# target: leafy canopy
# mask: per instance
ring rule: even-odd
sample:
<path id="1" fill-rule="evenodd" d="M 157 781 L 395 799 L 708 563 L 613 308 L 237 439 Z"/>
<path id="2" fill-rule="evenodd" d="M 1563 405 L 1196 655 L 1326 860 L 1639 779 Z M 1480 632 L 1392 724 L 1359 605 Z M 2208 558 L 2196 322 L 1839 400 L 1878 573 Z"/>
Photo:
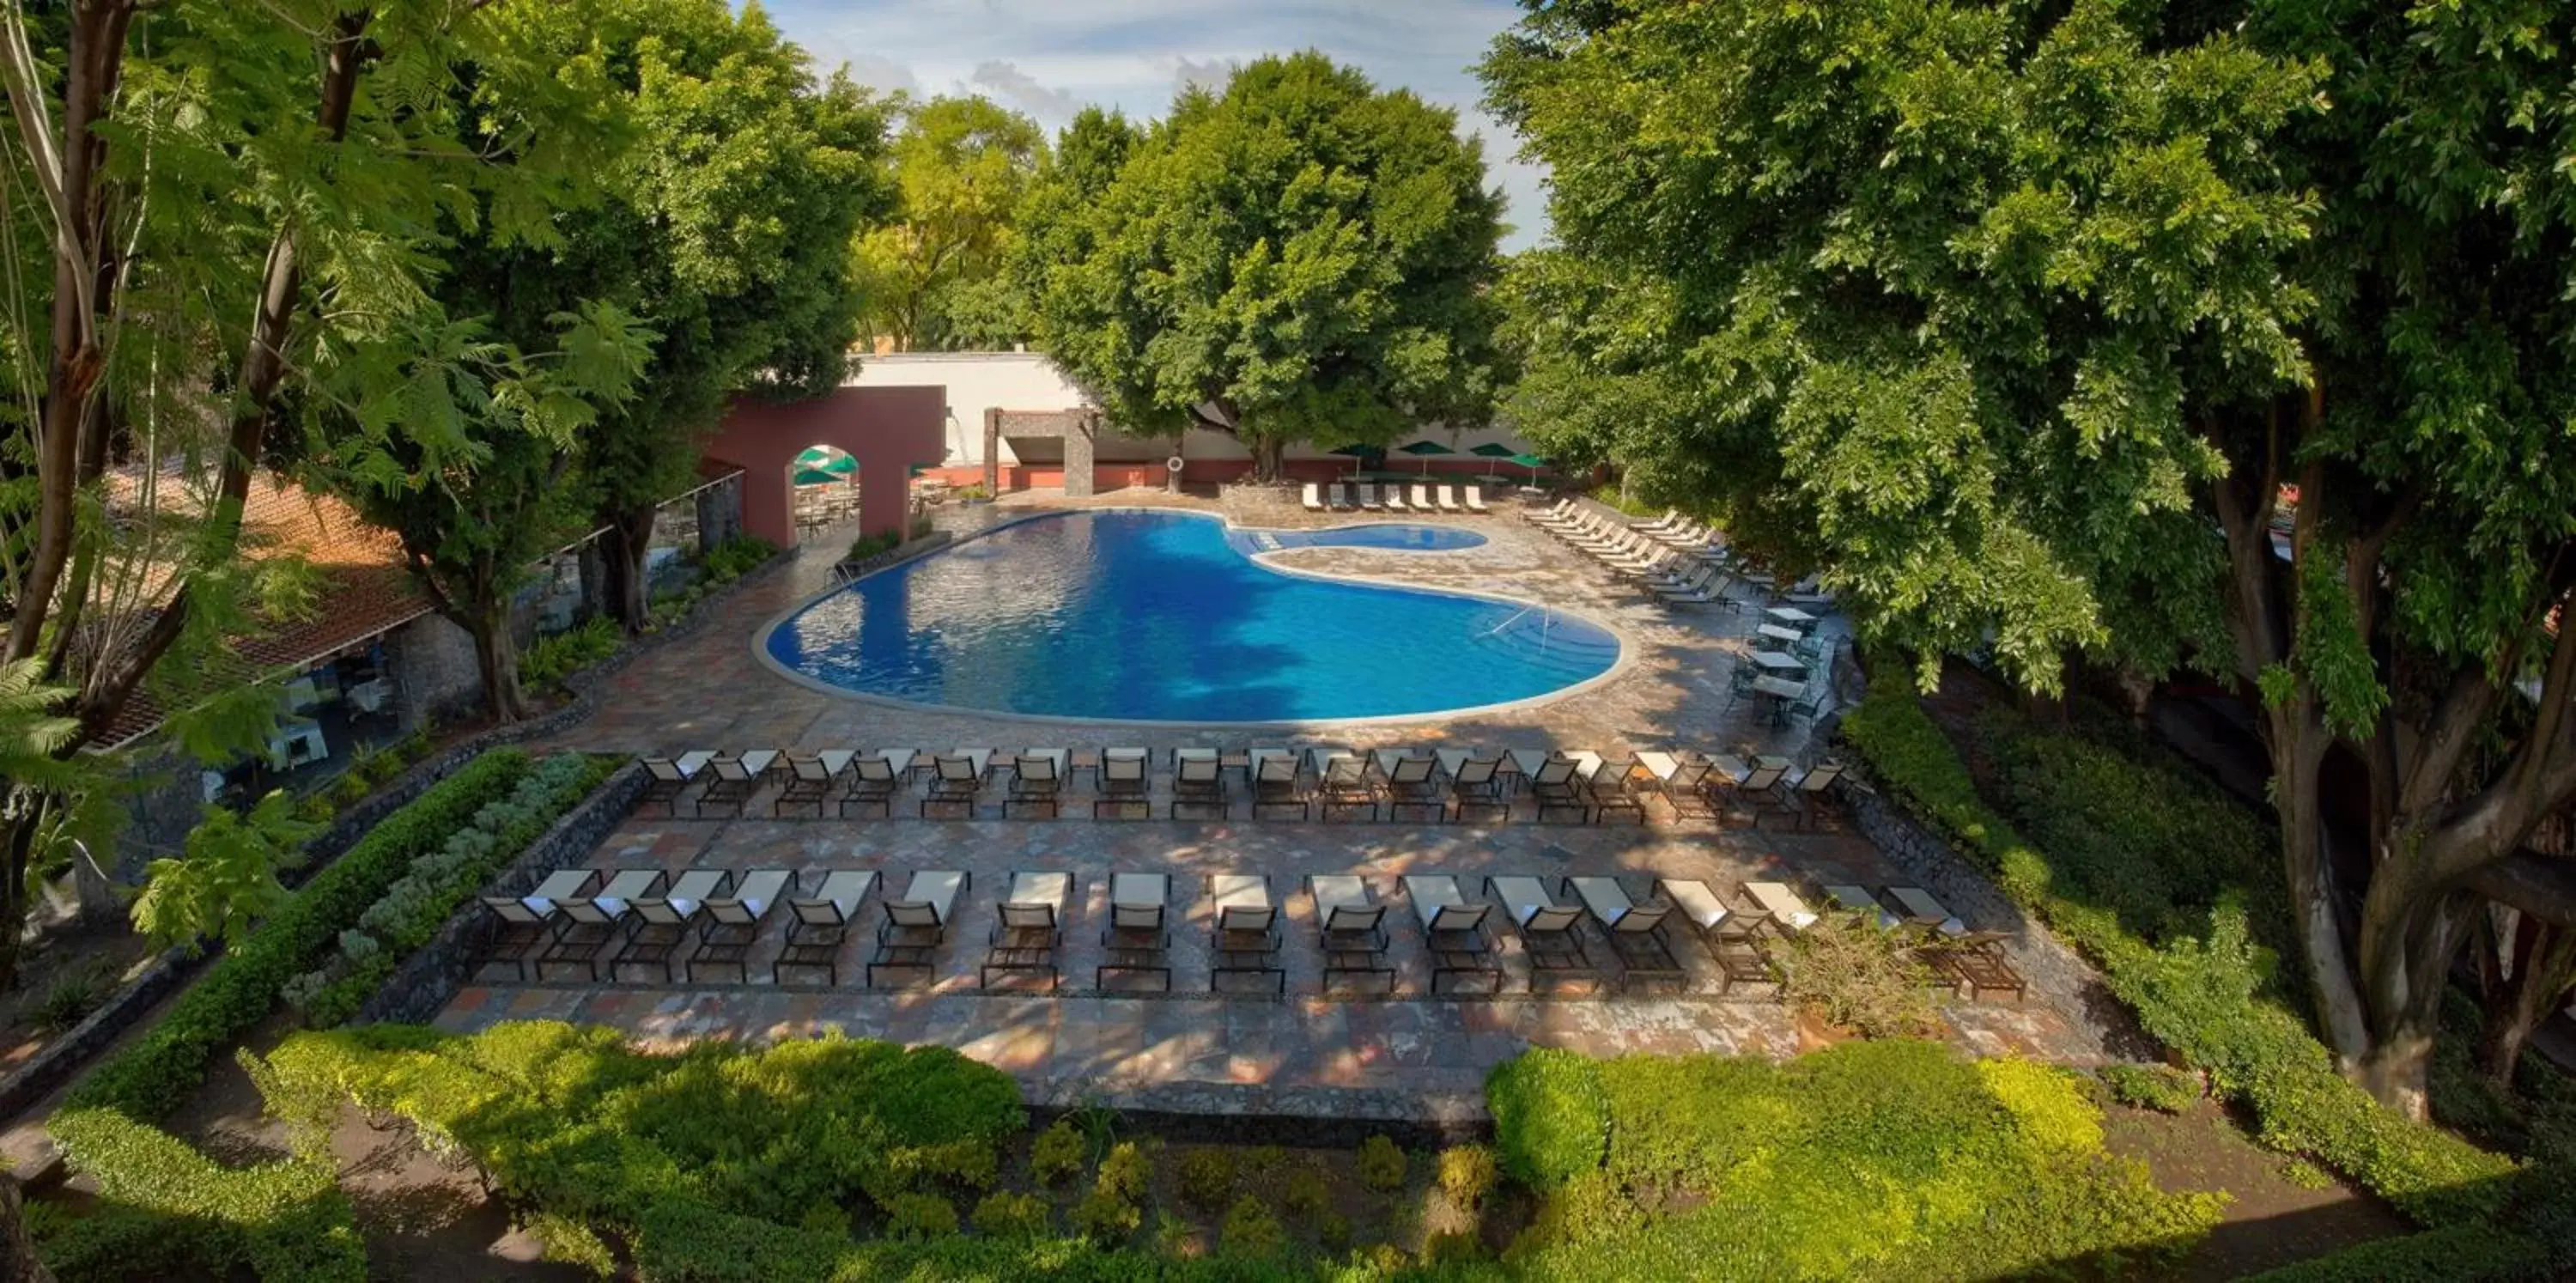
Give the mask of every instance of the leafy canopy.
<path id="1" fill-rule="evenodd" d="M 964 350 L 1005 347 L 1025 337 L 1021 303 L 1004 275 L 1005 260 L 1017 236 L 1013 218 L 1047 156 L 1044 134 L 1034 120 L 979 97 L 939 97 L 911 108 L 889 153 L 888 166 L 900 197 L 900 217 L 864 233 L 855 244 L 856 271 L 868 299 L 868 329 L 900 350 Z"/>

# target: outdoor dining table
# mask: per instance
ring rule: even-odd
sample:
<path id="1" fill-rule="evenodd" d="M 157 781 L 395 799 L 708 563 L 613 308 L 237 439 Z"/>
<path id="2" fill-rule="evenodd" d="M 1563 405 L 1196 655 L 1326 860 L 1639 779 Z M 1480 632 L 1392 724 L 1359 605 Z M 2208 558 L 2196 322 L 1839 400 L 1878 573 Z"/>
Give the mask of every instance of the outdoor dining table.
<path id="1" fill-rule="evenodd" d="M 1792 672 L 1803 673 L 1807 666 L 1805 662 L 1790 654 L 1774 651 L 1761 650 L 1752 652 L 1747 657 L 1755 666 L 1768 672 Z"/>
<path id="2" fill-rule="evenodd" d="M 1802 931 L 1817 920 L 1817 916 L 1785 882 L 1744 882 L 1742 889 L 1745 896 L 1770 913 L 1775 921 L 1788 929 Z"/>
<path id="3" fill-rule="evenodd" d="M 1773 642 L 1785 644 L 1794 644 L 1805 640 L 1805 635 L 1787 626 L 1771 623 L 1764 623 L 1757 628 L 1757 636 Z"/>
<path id="4" fill-rule="evenodd" d="M 1794 607 L 1780 606 L 1766 609 L 1765 615 L 1776 622 L 1795 627 L 1803 627 L 1817 622 L 1817 617 Z"/>
<path id="5" fill-rule="evenodd" d="M 1750 685 L 1751 690 L 1774 700 L 1772 721 L 1775 726 L 1787 725 L 1790 705 L 1806 693 L 1801 684 L 1767 676 L 1755 679 Z"/>

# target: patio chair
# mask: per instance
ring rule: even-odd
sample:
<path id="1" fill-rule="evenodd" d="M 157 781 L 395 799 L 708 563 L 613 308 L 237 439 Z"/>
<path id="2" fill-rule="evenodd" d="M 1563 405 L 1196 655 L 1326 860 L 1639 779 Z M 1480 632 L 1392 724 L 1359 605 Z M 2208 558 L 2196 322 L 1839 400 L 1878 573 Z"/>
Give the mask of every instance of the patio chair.
<path id="1" fill-rule="evenodd" d="M 1410 508 L 1405 499 L 1402 486 L 1398 484 L 1389 484 L 1383 487 L 1382 502 L 1387 511 L 1394 513 L 1410 512 Z"/>
<path id="2" fill-rule="evenodd" d="M 1720 994 L 1730 991 L 1734 983 L 1778 983 L 1762 928 L 1770 921 L 1766 910 L 1731 910 L 1706 883 L 1700 880 L 1665 878 L 1658 881 L 1658 892 L 1689 921 L 1720 972 Z"/>
<path id="3" fill-rule="evenodd" d="M 683 964 L 689 981 L 695 984 L 699 968 L 733 967 L 737 972 L 736 983 L 748 984 L 748 954 L 771 907 L 783 893 L 792 889 L 792 874 L 782 870 L 756 870 L 744 874 L 734 886 L 709 896 L 702 907 L 706 921 L 699 934 L 699 947 Z"/>
<path id="4" fill-rule="evenodd" d="M 646 793 L 638 808 L 659 804 L 664 807 L 667 814 L 675 818 L 678 796 L 693 782 L 715 754 L 704 750 L 684 753 L 677 760 L 649 755 L 641 759 L 647 770 L 649 779 Z"/>
<path id="5" fill-rule="evenodd" d="M 918 806 L 922 818 L 931 818 L 934 809 L 958 819 L 973 820 L 985 784 L 990 755 L 987 750 L 962 750 L 934 755 L 932 779 Z"/>
<path id="6" fill-rule="evenodd" d="M 1472 755 L 1463 757 L 1450 768 L 1448 790 L 1450 806 L 1449 818 L 1455 822 L 1506 823 L 1509 819 L 1509 803 L 1503 796 L 1498 772 L 1502 764 L 1501 756 Z M 1470 814 L 1484 818 L 1471 822 Z"/>
<path id="7" fill-rule="evenodd" d="M 1786 771 L 1764 796 L 1767 809 L 1779 811 L 1791 817 L 1793 825 L 1809 829 L 1817 827 L 1826 795 L 1842 776 L 1845 767 L 1837 760 L 1827 759 L 1810 766 Z"/>
<path id="8" fill-rule="evenodd" d="M 1558 903 L 1538 877 L 1506 874 L 1486 878 L 1487 898 L 1499 899 L 1531 965 L 1530 988 L 1535 994 L 1543 977 L 1552 987 L 1572 978 L 1601 983 L 1600 969 L 1590 956 L 1578 926 L 1583 910 Z"/>
<path id="9" fill-rule="evenodd" d="M 1286 750 L 1254 750 L 1252 759 L 1253 815 L 1256 820 L 1285 818 L 1291 811 L 1296 821 L 1302 822 L 1310 817 L 1309 794 L 1305 791 L 1298 756 Z"/>
<path id="10" fill-rule="evenodd" d="M 839 957 L 848 938 L 848 931 L 876 880 L 875 870 L 829 870 L 812 896 L 791 895 L 788 902 L 793 916 L 780 954 L 774 965 L 773 976 L 780 983 L 787 983 L 791 971 L 823 969 L 837 988 Z"/>
<path id="11" fill-rule="evenodd" d="M 692 814 L 703 819 L 713 808 L 739 818 L 760 784 L 762 771 L 775 753 L 715 756 L 707 765 L 712 777 L 696 801 Z"/>
<path id="12" fill-rule="evenodd" d="M 1535 524 L 1546 525 L 1567 519 L 1576 512 L 1572 499 L 1568 498 L 1558 500 L 1547 508 L 1541 509 L 1524 507 L 1521 514 L 1524 520 Z"/>
<path id="13" fill-rule="evenodd" d="M 1676 819 L 1716 818 L 1717 806 L 1705 788 L 1713 765 L 1705 758 L 1658 752 L 1641 752 L 1636 756 L 1652 782 L 1650 786 L 1673 809 Z"/>
<path id="14" fill-rule="evenodd" d="M 1348 511 L 1357 506 L 1349 499 L 1347 483 L 1331 483 L 1328 489 L 1328 508 L 1334 511 Z"/>
<path id="15" fill-rule="evenodd" d="M 876 987 L 880 970 L 919 971 L 927 981 L 935 968 L 937 950 L 944 944 L 956 901 L 971 879 L 966 871 L 913 871 L 903 899 L 884 901 L 885 920 L 879 927 L 876 951 L 865 970 L 868 987 Z"/>
<path id="16" fill-rule="evenodd" d="M 1110 886 L 1110 924 L 1102 933 L 1103 958 L 1095 972 L 1095 988 L 1107 993 L 1106 977 L 1110 974 L 1160 976 L 1162 992 L 1170 992 L 1172 981 L 1169 959 L 1170 935 L 1165 921 L 1169 896 L 1169 876 L 1161 873 L 1113 873 Z"/>
<path id="17" fill-rule="evenodd" d="M 1324 511 L 1326 506 L 1321 496 L 1321 488 L 1318 483 L 1304 483 L 1302 495 L 1302 505 L 1306 511 Z"/>
<path id="18" fill-rule="evenodd" d="M 1098 771 L 1100 793 L 1093 802 L 1093 818 L 1151 819 L 1147 750 L 1139 748 L 1109 748 L 1102 750 Z"/>
<path id="19" fill-rule="evenodd" d="M 1432 961 L 1429 993 L 1439 997 L 1443 978 L 1448 978 L 1453 994 L 1462 977 L 1483 977 L 1489 994 L 1501 992 L 1503 973 L 1485 930 L 1492 906 L 1467 903 L 1453 875 L 1405 875 L 1403 884 L 1425 934 Z"/>
<path id="20" fill-rule="evenodd" d="M 1014 756 L 1011 786 L 1003 804 L 1004 818 L 1033 818 L 1042 812 L 1044 818 L 1059 818 L 1061 794 L 1069 754 L 1065 749 L 1032 749 Z"/>
<path id="21" fill-rule="evenodd" d="M 1759 827 L 1760 800 L 1774 787 L 1793 764 L 1786 759 L 1773 757 L 1757 757 L 1751 765 L 1730 757 L 1720 756 L 1710 777 L 1722 824 L 1726 807 L 1731 803 L 1743 812 L 1748 824 Z"/>
<path id="22" fill-rule="evenodd" d="M 494 963 L 510 963 L 523 984 L 528 979 L 530 966 L 544 951 L 564 922 L 549 903 L 541 909 L 526 900 L 508 896 L 483 896 L 492 927 L 478 958 L 477 967 Z"/>
<path id="23" fill-rule="evenodd" d="M 772 817 L 783 817 L 791 807 L 811 807 L 814 818 L 820 819 L 842 773 L 850 767 L 856 754 L 846 750 L 830 750 L 814 754 L 788 753 L 785 759 L 790 772 L 788 780 L 772 803 Z"/>
<path id="24" fill-rule="evenodd" d="M 897 759 L 882 752 L 856 755 L 852 763 L 851 778 L 847 790 L 839 800 L 840 818 L 890 818 L 892 801 L 900 786 L 902 772 L 908 763 L 908 754 L 900 765 Z"/>
<path id="25" fill-rule="evenodd" d="M 1739 896 L 1764 913 L 1767 925 L 1784 940 L 1806 930 L 1819 920 L 1819 915 L 1786 883 L 1767 881 L 1748 881 L 1738 884 Z"/>
<path id="26" fill-rule="evenodd" d="M 1480 515 L 1488 515 L 1492 510 L 1487 506 L 1481 486 L 1469 485 L 1464 488 L 1463 493 L 1464 506 L 1469 513 Z"/>
<path id="27" fill-rule="evenodd" d="M 1529 785 L 1537 803 L 1537 819 L 1539 823 L 1588 823 L 1591 818 L 1591 803 L 1585 781 L 1578 778 L 1579 763 L 1557 752 L 1549 756 L 1530 777 Z M 1573 817 L 1570 821 L 1565 818 L 1570 811 Z"/>
<path id="28" fill-rule="evenodd" d="M 1285 996 L 1286 976 L 1279 958 L 1278 912 L 1269 895 L 1266 876 L 1255 874 L 1210 874 L 1206 885 L 1216 912 L 1211 941 L 1211 992 L 1219 992 L 1224 976 L 1267 975 L 1274 979 L 1278 996 Z"/>
<path id="29" fill-rule="evenodd" d="M 1213 749 L 1176 749 L 1172 753 L 1173 785 L 1172 819 L 1213 819 L 1221 821 L 1230 818 L 1230 807 L 1222 780 L 1220 755 Z"/>
<path id="30" fill-rule="evenodd" d="M 1329 823 L 1339 818 L 1347 820 L 1363 808 L 1370 823 L 1377 820 L 1383 791 L 1367 757 L 1354 753 L 1344 754 L 1337 753 L 1324 758 L 1319 772 L 1318 797 L 1322 821 Z"/>
<path id="31" fill-rule="evenodd" d="M 1607 824 L 1614 815 L 1625 817 L 1629 822 L 1642 825 L 1645 821 L 1643 802 L 1634 783 L 1641 770 L 1633 757 L 1629 762 L 1616 767 L 1604 766 L 1594 771 L 1586 783 L 1585 794 L 1590 806 L 1592 824 Z"/>
<path id="32" fill-rule="evenodd" d="M 2009 992 L 2018 1001 L 2026 1000 L 2028 986 L 2024 977 L 2010 964 L 2001 947 L 2010 936 L 2001 931 L 1972 931 L 1929 949 L 1936 975 L 1964 989 L 1971 1000 L 1992 992 Z"/>
<path id="33" fill-rule="evenodd" d="M 1464 513 L 1466 509 L 1456 496 L 1456 487 L 1444 484 L 1436 488 L 1436 499 L 1438 510 L 1444 513 L 1455 514 Z"/>
<path id="34" fill-rule="evenodd" d="M 979 970 L 979 987 L 988 990 L 995 988 L 994 974 L 1046 974 L 1048 992 L 1059 990 L 1061 978 L 1057 957 L 1061 939 L 1062 916 L 1072 888 L 1072 874 L 1063 871 L 1023 872 L 1013 873 L 1008 893 L 998 906 L 998 917 L 989 936 L 987 953 Z"/>
<path id="35" fill-rule="evenodd" d="M 1437 823 L 1446 818 L 1447 794 L 1434 775 L 1439 763 L 1431 756 L 1402 756 L 1394 759 L 1384 773 L 1383 785 L 1390 822 L 1404 823 L 1410 810 L 1415 822 Z"/>
<path id="36" fill-rule="evenodd" d="M 673 982 L 675 956 L 699 929 L 704 902 L 726 890 L 731 875 L 723 870 L 693 869 L 684 872 L 671 884 L 668 894 L 639 897 L 629 905 L 640 921 L 608 964 L 611 980 L 622 980 L 621 969 L 628 965 L 660 967 L 664 985 Z"/>
<path id="37" fill-rule="evenodd" d="M 1367 984 L 1383 979 L 1387 993 L 1394 990 L 1395 972 L 1386 958 L 1388 942 L 1383 923 L 1385 908 L 1374 900 L 1364 878 L 1352 875 L 1310 875 L 1305 882 L 1315 910 L 1319 944 L 1324 955 L 1323 986 L 1329 991 L 1337 981 Z"/>
<path id="38" fill-rule="evenodd" d="M 605 888 L 592 892 L 598 874 L 587 870 L 563 870 L 549 876 L 531 898 L 549 904 L 566 922 L 535 961 L 535 976 L 542 983 L 549 965 L 578 963 L 584 967 L 593 983 L 599 979 L 599 963 L 615 951 L 635 922 L 625 898 L 638 894 L 659 894 L 659 871 L 647 871 L 648 880 L 639 883 L 623 872 Z"/>

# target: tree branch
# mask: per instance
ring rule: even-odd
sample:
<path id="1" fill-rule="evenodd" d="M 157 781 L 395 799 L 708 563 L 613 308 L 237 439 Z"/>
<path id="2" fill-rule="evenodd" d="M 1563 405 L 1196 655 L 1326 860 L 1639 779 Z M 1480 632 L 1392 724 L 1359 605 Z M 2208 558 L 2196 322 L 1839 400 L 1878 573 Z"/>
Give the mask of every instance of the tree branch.
<path id="1" fill-rule="evenodd" d="M 2525 849 L 2476 869 L 2464 879 L 2462 885 L 2495 902 L 2511 907 L 2561 927 L 2576 927 L 2576 860 L 2543 856 Z"/>

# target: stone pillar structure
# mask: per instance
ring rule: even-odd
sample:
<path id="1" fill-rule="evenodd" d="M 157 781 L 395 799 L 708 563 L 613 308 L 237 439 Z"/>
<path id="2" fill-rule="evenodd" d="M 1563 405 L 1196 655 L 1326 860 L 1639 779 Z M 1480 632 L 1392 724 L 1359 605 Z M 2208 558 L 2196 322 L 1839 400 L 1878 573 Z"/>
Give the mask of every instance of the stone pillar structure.
<path id="1" fill-rule="evenodd" d="M 1067 498 L 1085 498 L 1095 494 L 1095 464 L 1098 412 L 1077 412 L 1070 416 L 1063 435 L 1064 451 L 1064 490 Z"/>
<path id="2" fill-rule="evenodd" d="M 984 414 L 982 459 L 984 485 L 988 496 L 998 496 L 1001 492 L 998 464 L 1001 410 L 997 408 L 987 408 Z"/>

